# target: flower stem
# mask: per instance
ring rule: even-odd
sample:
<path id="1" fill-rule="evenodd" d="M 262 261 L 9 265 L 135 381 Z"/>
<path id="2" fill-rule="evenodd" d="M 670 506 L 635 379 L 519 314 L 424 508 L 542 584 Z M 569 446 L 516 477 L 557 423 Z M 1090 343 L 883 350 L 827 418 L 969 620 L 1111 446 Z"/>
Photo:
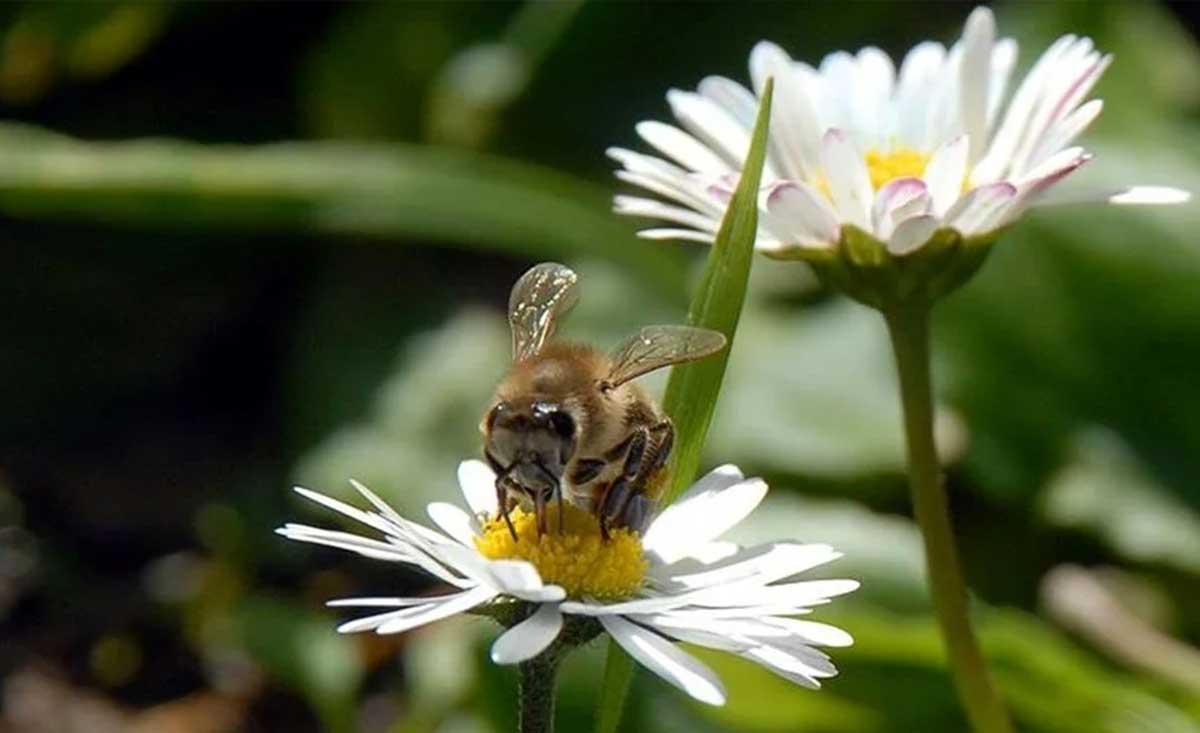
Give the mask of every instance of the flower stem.
<path id="1" fill-rule="evenodd" d="M 972 726 L 979 733 L 1013 733 L 1013 727 L 986 667 L 969 619 L 967 594 L 953 535 L 948 505 L 933 435 L 933 407 L 930 372 L 930 309 L 926 305 L 893 309 L 884 313 L 890 333 L 899 379 L 907 444 L 909 479 L 914 511 L 924 541 L 927 569 L 933 605 L 946 646 L 953 680 Z"/>
<path id="2" fill-rule="evenodd" d="M 519 687 L 519 733 L 554 733 L 555 685 L 560 654 L 553 646 L 540 655 L 519 665 L 520 678 Z"/>

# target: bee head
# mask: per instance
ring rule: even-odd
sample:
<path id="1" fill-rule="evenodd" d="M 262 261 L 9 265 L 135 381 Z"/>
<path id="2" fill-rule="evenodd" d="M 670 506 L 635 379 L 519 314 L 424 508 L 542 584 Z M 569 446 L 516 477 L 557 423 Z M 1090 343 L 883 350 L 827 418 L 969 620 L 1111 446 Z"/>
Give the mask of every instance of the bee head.
<path id="1" fill-rule="evenodd" d="M 561 477 L 574 451 L 577 427 L 575 419 L 561 404 L 547 401 L 534 401 L 526 405 L 518 406 L 502 400 L 490 410 L 484 420 L 485 454 L 494 471 L 531 498 L 536 498 L 539 494 L 547 501 L 559 490 Z"/>

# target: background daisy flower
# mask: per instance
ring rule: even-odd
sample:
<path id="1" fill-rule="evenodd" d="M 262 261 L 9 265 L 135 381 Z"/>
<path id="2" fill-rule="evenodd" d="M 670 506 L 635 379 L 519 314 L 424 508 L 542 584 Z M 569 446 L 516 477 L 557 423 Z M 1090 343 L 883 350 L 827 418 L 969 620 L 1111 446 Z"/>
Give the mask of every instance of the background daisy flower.
<path id="1" fill-rule="evenodd" d="M 834 597 L 853 591 L 859 584 L 851 580 L 793 580 L 794 576 L 840 557 L 830 546 L 780 542 L 744 547 L 719 540 L 722 534 L 745 518 L 760 503 L 768 488 L 761 479 L 745 479 L 733 465 L 718 468 L 696 482 L 679 501 L 663 510 L 642 535 L 617 529 L 608 542 L 601 539 L 593 516 L 568 504 L 560 533 L 556 514 L 550 516 L 550 532 L 538 535 L 533 516 L 518 508 L 512 512 L 517 540 L 497 514 L 493 472 L 481 461 L 466 461 L 460 466 L 459 481 L 469 510 L 438 501 L 427 508 L 436 530 L 403 518 L 363 485 L 351 482 L 374 510 L 362 510 L 308 489 L 295 489 L 303 496 L 378 531 L 380 539 L 291 523 L 277 531 L 290 539 L 348 550 L 367 557 L 421 568 L 451 589 L 432 596 L 347 598 L 329 602 L 332 607 L 387 609 L 341 624 L 338 632 L 398 633 L 471 610 L 519 619 L 492 644 L 491 659 L 500 665 L 529 661 L 551 647 L 567 624 L 595 622 L 641 664 L 701 702 L 723 705 L 726 691 L 711 669 L 673 643 L 679 641 L 738 654 L 803 687 L 819 688 L 819 680 L 837 674 L 830 658 L 816 647 L 850 645 L 850 636 L 834 626 L 796 618 Z"/>
<path id="2" fill-rule="evenodd" d="M 865 231 L 884 244 L 891 255 L 902 256 L 922 248 L 943 227 L 969 238 L 984 238 L 1019 219 L 1031 206 L 1087 201 L 1123 204 L 1181 203 L 1189 194 L 1168 187 L 1142 186 L 1106 191 L 1059 190 L 1059 184 L 1090 159 L 1090 153 L 1073 143 L 1099 115 L 1104 102 L 1087 97 L 1113 58 L 1095 49 L 1090 38 L 1065 35 L 1044 51 L 1006 102 L 1006 93 L 1019 50 L 1013 38 L 996 39 L 993 13 L 983 6 L 970 14 L 962 38 L 948 49 L 932 40 L 915 45 L 897 68 L 890 57 L 878 48 L 831 53 L 816 68 L 792 59 L 780 47 L 765 41 L 753 47 L 749 63 L 753 92 L 726 77 L 707 77 L 694 92 L 671 90 L 666 97 L 679 126 L 649 120 L 636 126 L 638 133 L 662 158 L 614 147 L 608 154 L 622 165 L 617 177 L 658 196 L 654 198 L 620 195 L 614 200 L 617 212 L 663 220 L 671 225 L 642 230 L 641 237 L 713 241 L 743 163 L 758 102 L 768 77 L 775 80 L 768 159 L 764 167 L 757 249 L 777 257 L 819 258 L 840 244 L 846 226 Z"/>

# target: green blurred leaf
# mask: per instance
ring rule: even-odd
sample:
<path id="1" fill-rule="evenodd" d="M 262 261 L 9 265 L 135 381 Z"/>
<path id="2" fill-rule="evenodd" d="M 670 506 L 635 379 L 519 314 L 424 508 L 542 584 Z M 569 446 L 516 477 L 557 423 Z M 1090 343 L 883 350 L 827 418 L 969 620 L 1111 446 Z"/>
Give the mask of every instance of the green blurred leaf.
<path id="1" fill-rule="evenodd" d="M 482 249 L 507 251 L 526 256 L 597 257 L 621 263 L 666 294 L 684 293 L 684 274 L 679 257 L 668 249 L 635 243 L 629 224 L 609 214 L 607 193 L 568 176 L 535 166 L 469 152 L 418 146 L 292 142 L 257 146 L 203 146 L 179 141 L 153 140 L 113 143 L 87 143 L 31 127 L 0 124 L 0 211 L 16 216 L 68 218 L 145 227 L 243 229 L 342 234 L 401 241 L 428 239 Z"/>
<path id="2" fill-rule="evenodd" d="M 1200 576 L 1200 514 L 1191 510 L 1155 481 L 1118 437 L 1105 431 L 1096 429 L 1079 435 L 1075 442 L 1073 459 L 1049 482 L 1043 501 L 1043 513 L 1048 521 L 1062 526 L 1086 530 L 1099 536 L 1124 558 L 1143 563 L 1162 563 Z"/>

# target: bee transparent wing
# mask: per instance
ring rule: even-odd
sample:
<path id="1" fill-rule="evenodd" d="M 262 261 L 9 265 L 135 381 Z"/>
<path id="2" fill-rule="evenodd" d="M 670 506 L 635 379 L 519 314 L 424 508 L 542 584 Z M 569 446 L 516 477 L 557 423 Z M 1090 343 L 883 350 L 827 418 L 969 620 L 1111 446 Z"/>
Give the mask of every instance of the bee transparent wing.
<path id="1" fill-rule="evenodd" d="M 559 318 L 572 308 L 578 299 L 577 274 L 569 268 L 557 263 L 548 262 L 536 265 L 529 270 L 517 281 L 512 290 L 509 303 L 509 321 L 512 334 L 513 360 L 518 362 L 537 354 L 553 334 Z"/>
<path id="2" fill-rule="evenodd" d="M 612 355 L 613 364 L 605 386 L 612 388 L 647 373 L 669 365 L 700 359 L 720 351 L 726 344 L 726 337 L 719 332 L 707 329 L 675 325 L 645 326 L 635 335 L 626 340 Z"/>

